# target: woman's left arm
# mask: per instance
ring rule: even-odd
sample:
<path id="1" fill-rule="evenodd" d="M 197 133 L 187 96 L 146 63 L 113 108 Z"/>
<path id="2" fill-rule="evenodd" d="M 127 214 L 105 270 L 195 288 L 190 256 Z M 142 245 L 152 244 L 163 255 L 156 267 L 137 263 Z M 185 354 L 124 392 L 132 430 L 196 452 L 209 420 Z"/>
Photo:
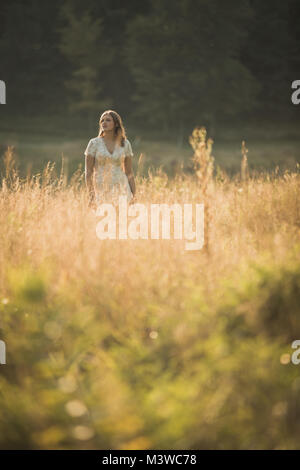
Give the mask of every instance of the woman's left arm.
<path id="1" fill-rule="evenodd" d="M 128 180 L 133 196 L 135 196 L 136 190 L 135 181 L 132 166 L 132 157 L 130 156 L 126 156 L 125 159 L 124 163 L 126 176 L 127 176 Z"/>

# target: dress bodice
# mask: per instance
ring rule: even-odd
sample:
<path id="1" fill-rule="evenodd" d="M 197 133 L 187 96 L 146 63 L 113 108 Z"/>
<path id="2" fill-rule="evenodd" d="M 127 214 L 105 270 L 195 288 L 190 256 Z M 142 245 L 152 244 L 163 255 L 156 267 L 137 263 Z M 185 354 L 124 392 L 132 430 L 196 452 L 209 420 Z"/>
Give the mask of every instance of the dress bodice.
<path id="1" fill-rule="evenodd" d="M 90 140 L 86 149 L 85 155 L 89 154 L 95 157 L 97 164 L 97 166 L 101 166 L 110 164 L 114 166 L 121 167 L 123 163 L 126 156 L 133 156 L 131 145 L 127 138 L 123 147 L 116 143 L 113 153 L 110 153 L 108 150 L 104 140 L 102 137 L 97 137 Z"/>

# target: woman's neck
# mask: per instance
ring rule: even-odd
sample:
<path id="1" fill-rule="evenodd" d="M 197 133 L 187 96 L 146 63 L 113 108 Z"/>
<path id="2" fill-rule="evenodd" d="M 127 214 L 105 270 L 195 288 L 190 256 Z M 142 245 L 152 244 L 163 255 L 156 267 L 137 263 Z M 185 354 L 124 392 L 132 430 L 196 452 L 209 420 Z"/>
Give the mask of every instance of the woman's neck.
<path id="1" fill-rule="evenodd" d="M 110 132 L 105 132 L 103 136 L 103 138 L 107 141 L 114 142 L 116 140 L 116 136 L 115 136 L 113 131 L 108 131 Z"/>

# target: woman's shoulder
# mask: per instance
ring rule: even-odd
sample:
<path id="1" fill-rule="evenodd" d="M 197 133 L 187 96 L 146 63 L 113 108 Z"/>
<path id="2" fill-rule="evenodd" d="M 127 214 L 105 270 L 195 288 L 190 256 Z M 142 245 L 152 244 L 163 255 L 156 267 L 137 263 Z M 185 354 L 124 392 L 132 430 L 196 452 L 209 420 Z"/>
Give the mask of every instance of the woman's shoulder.
<path id="1" fill-rule="evenodd" d="M 128 138 L 126 137 L 124 141 L 124 146 L 127 147 L 131 146 L 131 144 Z"/>
<path id="2" fill-rule="evenodd" d="M 126 155 L 128 155 L 132 157 L 133 157 L 133 153 L 131 144 L 128 138 L 126 138 L 125 143 L 125 151 Z"/>
<path id="3" fill-rule="evenodd" d="M 90 140 L 89 144 L 95 148 L 99 148 L 97 147 L 101 148 L 101 146 L 102 138 L 98 136 L 95 137 L 90 139 Z"/>
<path id="4" fill-rule="evenodd" d="M 91 146 L 89 147 L 97 145 L 98 142 L 99 144 L 99 139 L 100 141 L 99 137 L 94 137 L 90 139 L 88 143 L 88 146 Z"/>

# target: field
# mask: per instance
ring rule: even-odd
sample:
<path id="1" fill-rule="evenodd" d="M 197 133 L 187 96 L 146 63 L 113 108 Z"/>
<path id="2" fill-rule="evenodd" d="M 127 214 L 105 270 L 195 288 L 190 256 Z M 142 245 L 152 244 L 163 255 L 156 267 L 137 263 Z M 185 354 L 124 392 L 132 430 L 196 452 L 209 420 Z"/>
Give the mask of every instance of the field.
<path id="1" fill-rule="evenodd" d="M 20 176 L 15 169 L 14 154 L 8 150 L 4 156 L 0 203 L 0 339 L 6 343 L 6 365 L 0 365 L 0 449 L 298 449 L 300 432 L 299 367 L 292 360 L 292 342 L 300 337 L 300 175 L 296 143 L 250 146 L 242 168 L 240 144 L 213 144 L 213 162 L 207 142 L 198 155 L 198 170 L 165 172 L 164 168 L 147 172 L 135 162 L 138 203 L 205 203 L 205 236 L 207 245 L 200 251 L 185 251 L 183 240 L 99 240 L 96 235 L 97 216 L 87 205 L 82 166 L 77 169 L 87 142 L 66 142 L 62 150 L 72 163 L 67 174 L 49 164 L 37 175 Z M 167 157 L 158 159 L 163 146 L 136 140 L 136 154 L 146 148 L 153 164 L 181 159 L 186 164 L 193 153 L 191 146 L 178 149 L 163 147 Z M 25 155 L 32 153 L 33 166 L 55 159 L 59 142 L 43 147 L 29 143 L 21 148 Z M 274 169 L 251 172 L 252 165 L 258 167 L 260 162 Z M 292 169 L 276 168 L 284 160 Z M 215 165 L 216 172 L 210 173 L 208 164 Z"/>
<path id="2" fill-rule="evenodd" d="M 246 140 L 246 144 L 249 150 L 249 166 L 251 170 L 272 172 L 278 165 L 281 172 L 286 169 L 295 170 L 296 163 L 300 161 L 300 145 L 298 124 L 286 119 L 285 125 L 281 122 L 277 124 L 264 121 L 260 123 L 256 122 L 249 124 L 244 123 L 229 127 L 224 124 L 211 136 L 214 140 L 213 153 L 215 160 L 215 169 L 219 166 L 223 169 L 232 177 L 240 170 L 241 150 L 242 140 Z M 26 122 L 19 122 L 14 132 L 12 123 L 7 123 L 7 128 L 2 124 L 0 131 L 0 151 L 2 156 L 8 146 L 14 146 L 14 154 L 20 173 L 25 176 L 28 172 L 35 173 L 42 172 L 48 161 L 55 162 L 56 169 L 59 173 L 63 158 L 64 171 L 68 178 L 75 172 L 80 164 L 84 168 L 84 151 L 88 143 L 89 139 L 97 135 L 97 128 L 92 129 L 89 134 L 79 130 L 75 131 L 68 129 L 64 120 L 60 121 L 54 127 L 53 120 L 35 122 L 36 130 L 31 123 L 26 128 Z M 193 168 L 190 161 L 193 154 L 193 150 L 189 142 L 174 136 L 163 138 L 160 134 L 156 135 L 150 132 L 140 132 L 133 128 L 129 128 L 127 135 L 132 145 L 134 156 L 133 166 L 137 172 L 139 156 L 143 154 L 143 163 L 139 173 L 147 177 L 149 168 L 153 171 L 160 167 L 173 178 L 182 166 L 185 173 L 193 174 Z M 44 130 L 49 127 L 48 133 Z"/>

